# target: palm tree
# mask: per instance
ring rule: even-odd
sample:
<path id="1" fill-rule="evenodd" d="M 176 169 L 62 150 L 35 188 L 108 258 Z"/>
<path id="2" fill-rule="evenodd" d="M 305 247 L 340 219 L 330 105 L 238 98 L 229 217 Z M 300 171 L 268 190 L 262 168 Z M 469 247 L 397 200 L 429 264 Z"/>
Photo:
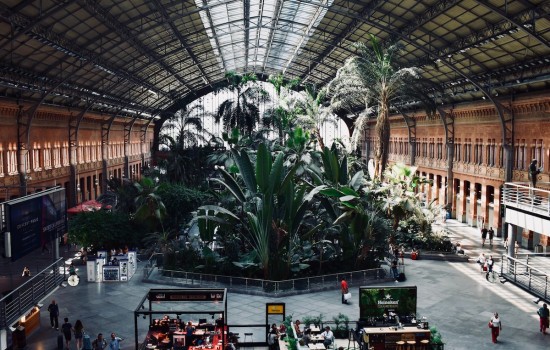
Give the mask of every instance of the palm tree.
<path id="1" fill-rule="evenodd" d="M 153 179 L 144 177 L 138 182 L 134 183 L 134 185 L 137 190 L 138 194 L 135 200 L 137 208 L 134 215 L 137 220 L 150 225 L 155 229 L 158 223 L 162 229 L 162 221 L 167 212 L 166 208 L 160 196 L 156 192 L 158 187 Z"/>
<path id="2" fill-rule="evenodd" d="M 172 138 L 175 142 L 177 148 L 184 149 L 208 143 L 208 139 L 212 139 L 212 134 L 203 128 L 202 119 L 200 115 L 202 113 L 203 116 L 210 116 L 210 113 L 204 113 L 204 109 L 202 105 L 196 104 L 191 107 L 187 105 L 174 114 L 162 127 L 163 134 L 173 134 Z"/>
<path id="3" fill-rule="evenodd" d="M 299 84 L 299 80 L 297 79 L 287 81 L 281 73 L 276 75 L 270 75 L 267 81 L 274 86 L 277 99 L 277 106 L 270 108 L 265 111 L 262 119 L 262 123 L 265 127 L 277 129 L 280 144 L 283 144 L 285 135 L 294 127 L 295 123 L 297 107 L 297 98 L 291 94 L 289 91 Z"/>
<path id="4" fill-rule="evenodd" d="M 352 121 L 347 118 L 343 120 L 348 126 L 352 149 L 357 149 L 358 145 L 361 140 L 362 134 L 373 111 L 373 108 L 369 107 L 370 91 L 358 74 L 353 60 L 347 60 L 343 66 L 337 71 L 336 75 L 325 88 L 327 96 L 330 100 L 330 108 L 332 112 L 337 113 L 342 111 L 353 117 Z"/>
<path id="5" fill-rule="evenodd" d="M 389 149 L 390 127 L 389 117 L 390 105 L 395 98 L 399 95 L 407 80 L 411 78 L 418 78 L 418 73 L 416 68 L 409 68 L 397 69 L 394 65 L 394 57 L 400 50 L 400 46 L 395 44 L 384 48 L 374 36 L 370 34 L 370 47 L 363 43 L 356 43 L 359 55 L 351 58 L 347 69 L 355 69 L 357 75 L 360 79 L 365 87 L 369 89 L 368 100 L 372 99 L 376 102 L 377 110 L 377 120 L 375 128 L 375 133 L 377 137 L 377 141 L 375 147 L 375 177 L 381 178 L 387 164 Z"/>
<path id="6" fill-rule="evenodd" d="M 306 130 L 310 130 L 312 134 L 318 141 L 320 149 L 323 150 L 325 147 L 324 141 L 319 130 L 325 123 L 329 123 L 333 125 L 337 125 L 336 118 L 329 108 L 323 107 L 323 102 L 327 93 L 323 90 L 318 90 L 316 86 L 312 84 L 306 84 L 302 93 L 303 99 L 298 102 L 298 105 L 300 110 L 298 116 L 297 124 L 301 126 Z"/>
<path id="7" fill-rule="evenodd" d="M 249 74 L 239 75 L 233 72 L 229 72 L 225 75 L 229 82 L 229 84 L 226 90 L 235 93 L 235 96 L 228 99 L 221 103 L 215 116 L 216 123 L 223 121 L 224 127 L 226 131 L 230 131 L 235 127 L 244 134 L 250 136 L 260 119 L 260 113 L 259 104 L 269 100 L 269 94 L 255 83 L 257 79 L 255 75 Z"/>

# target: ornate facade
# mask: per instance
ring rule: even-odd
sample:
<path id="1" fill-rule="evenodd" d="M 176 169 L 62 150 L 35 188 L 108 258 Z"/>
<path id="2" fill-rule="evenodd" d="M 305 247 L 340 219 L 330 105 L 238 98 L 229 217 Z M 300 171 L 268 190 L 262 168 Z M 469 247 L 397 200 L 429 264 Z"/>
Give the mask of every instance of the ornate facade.
<path id="1" fill-rule="evenodd" d="M 507 115 L 511 116 L 513 142 L 509 142 L 512 146 L 510 150 L 512 157 L 507 157 L 506 145 L 503 141 L 507 125 L 501 121 L 496 107 L 488 101 L 482 100 L 477 103 L 452 106 L 442 106 L 438 115 L 431 117 L 420 111 L 416 113 L 394 115 L 391 120 L 390 163 L 400 162 L 418 167 L 418 172 L 433 181 L 431 185 L 425 185 L 421 189 L 427 202 L 433 200 L 449 209 L 452 217 L 475 227 L 485 226 L 494 228 L 499 235 L 503 235 L 501 211 L 501 189 L 506 180 L 506 162 L 511 161 L 511 182 L 528 182 L 528 166 L 532 159 L 537 159 L 543 170 L 539 175 L 537 187 L 550 190 L 550 95 L 545 93 L 517 97 L 507 103 Z M 549 232 L 523 232 L 522 245 L 530 249 L 535 244 L 540 244 L 548 250 L 550 246 Z M 373 157 L 374 123 L 366 135 L 364 150 L 369 158 Z M 446 119 L 440 116 L 447 113 Z M 453 124 L 450 132 L 449 123 Z"/>
<path id="2" fill-rule="evenodd" d="M 90 111 L 40 105 L 34 110 L 32 105 L 6 99 L 0 101 L 0 180 L 0 202 L 55 186 L 66 187 L 69 206 L 96 198 L 106 190 L 107 178 L 127 178 L 138 179 L 141 175 L 143 166 L 149 164 L 151 156 L 151 146 L 153 138 L 153 126 L 150 121 L 119 115 L 108 115 Z"/>

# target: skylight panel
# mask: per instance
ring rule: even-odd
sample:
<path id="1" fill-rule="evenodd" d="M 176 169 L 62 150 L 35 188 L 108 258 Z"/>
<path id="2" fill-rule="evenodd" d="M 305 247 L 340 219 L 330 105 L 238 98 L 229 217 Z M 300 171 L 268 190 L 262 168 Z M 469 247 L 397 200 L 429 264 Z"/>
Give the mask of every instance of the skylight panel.
<path id="1" fill-rule="evenodd" d="M 219 53 L 218 61 L 222 69 L 229 70 L 235 70 L 262 71 L 268 66 L 276 70 L 283 71 L 291 64 L 294 58 L 312 35 L 334 0 L 314 0 L 308 3 L 294 0 L 256 0 L 227 2 L 227 0 L 194 0 L 197 6 L 204 9 L 200 11 L 202 21 L 215 53 Z M 248 4 L 249 20 L 247 24 L 245 17 L 245 4 Z M 244 34 L 248 30 L 248 37 Z"/>

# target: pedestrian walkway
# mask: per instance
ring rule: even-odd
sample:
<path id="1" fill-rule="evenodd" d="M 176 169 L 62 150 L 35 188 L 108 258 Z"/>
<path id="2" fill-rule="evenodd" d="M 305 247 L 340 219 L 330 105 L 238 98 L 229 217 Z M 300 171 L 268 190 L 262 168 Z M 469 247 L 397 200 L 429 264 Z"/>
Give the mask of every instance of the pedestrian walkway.
<path id="1" fill-rule="evenodd" d="M 485 280 L 474 260 L 481 251 L 497 254 L 504 252 L 500 238 L 495 239 L 493 247 L 481 248 L 478 230 L 449 219 L 445 225 L 452 237 L 464 243 L 467 254 L 473 258 L 467 263 L 406 259 L 407 282 L 400 283 L 391 282 L 378 284 L 389 286 L 410 285 L 418 287 L 417 315 L 427 317 L 431 327 L 435 325 L 441 333 L 447 350 L 462 350 L 507 349 L 547 350 L 550 346 L 550 335 L 544 336 L 539 332 L 537 310 L 540 305 L 535 305 L 530 294 L 509 283 L 491 283 Z M 46 307 L 52 298 L 56 299 L 60 308 L 60 318 L 68 317 L 73 324 L 78 318 L 83 322 L 86 332 L 94 338 L 98 332 L 109 335 L 112 330 L 124 338 L 122 349 L 134 349 L 134 326 L 133 311 L 145 293 L 151 288 L 160 288 L 164 286 L 143 284 L 139 279 L 144 265 L 140 263 L 138 272 L 129 283 L 87 283 L 83 277 L 79 286 L 60 288 L 42 302 Z M 359 318 L 358 288 L 350 288 L 353 300 L 348 306 L 340 303 L 340 290 L 336 284 L 334 290 L 278 298 L 228 293 L 228 325 L 261 324 L 265 323 L 265 302 L 286 302 L 286 311 L 296 319 L 322 314 L 324 320 L 330 321 L 340 313 L 350 317 L 350 328 L 355 326 L 353 321 Z M 44 306 L 41 311 L 42 328 L 28 339 L 28 349 L 55 349 L 58 332 L 50 328 L 47 311 Z M 504 326 L 497 345 L 493 344 L 487 323 L 494 311 L 499 312 Z M 139 318 L 137 324 L 143 336 L 148 326 L 148 320 Z M 262 341 L 264 332 L 254 329 L 254 341 Z M 247 329 L 240 329 L 236 332 L 244 333 Z"/>

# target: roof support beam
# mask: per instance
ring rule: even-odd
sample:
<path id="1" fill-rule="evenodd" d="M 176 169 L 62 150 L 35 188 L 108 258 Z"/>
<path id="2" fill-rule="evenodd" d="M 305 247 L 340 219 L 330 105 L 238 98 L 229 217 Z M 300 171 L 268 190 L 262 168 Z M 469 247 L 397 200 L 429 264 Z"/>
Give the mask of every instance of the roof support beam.
<path id="1" fill-rule="evenodd" d="M 172 21 L 168 21 L 167 25 L 169 26 L 173 34 L 177 37 L 181 44 L 183 48 L 187 53 L 197 67 L 208 84 L 210 85 L 212 84 L 208 79 L 207 75 L 202 68 L 200 61 L 189 48 L 186 40 Z M 170 20 L 166 10 L 159 0 L 153 0 L 153 2 L 158 11 L 162 16 L 164 20 Z M 185 85 L 187 85 L 182 78 L 173 71 L 172 67 L 168 66 L 163 60 L 162 65 L 166 67 L 167 71 L 174 75 L 181 82 Z M 187 87 L 192 91 L 194 90 L 191 87 Z"/>
<path id="2" fill-rule="evenodd" d="M 248 70 L 248 63 L 249 47 L 250 25 L 250 0 L 243 0 L 243 9 L 244 15 L 243 13 L 244 29 L 244 42 L 245 48 L 244 52 L 245 58 L 245 62 L 244 71 L 247 72 Z"/>
<path id="3" fill-rule="evenodd" d="M 273 19 L 272 18 L 273 27 L 270 32 L 268 38 L 267 42 L 268 42 L 265 55 L 264 60 L 262 67 L 262 70 L 265 71 L 265 70 L 270 53 L 272 46 L 274 35 L 275 29 L 278 25 L 278 23 L 283 6 L 283 4 L 284 0 L 277 0 L 274 13 L 275 13 L 275 15 Z"/>
<path id="4" fill-rule="evenodd" d="M 341 47 L 343 41 L 363 24 L 363 22 L 356 19 L 353 19 L 347 27 L 337 36 L 335 36 L 331 42 L 327 44 L 326 48 L 320 53 L 314 61 L 313 65 L 310 67 L 308 72 L 300 77 L 300 80 L 305 81 L 311 73 L 324 59 L 324 58 L 329 56 L 337 47 Z M 359 17 L 364 18 L 369 18 L 372 14 L 379 6 L 385 2 L 385 0 L 376 0 L 367 4 L 363 9 L 359 15 Z"/>
<path id="5" fill-rule="evenodd" d="M 453 167 L 454 157 L 454 143 L 455 139 L 454 116 L 452 112 L 448 113 L 442 107 L 437 107 L 438 112 L 442 121 L 445 132 L 446 145 L 447 151 L 447 180 L 446 199 L 445 206 L 447 211 L 452 211 L 453 195 L 453 185 L 454 179 Z"/>
<path id="6" fill-rule="evenodd" d="M 534 26 L 532 31 L 529 26 L 525 26 L 525 24 L 513 18 L 508 16 L 505 12 L 489 3 L 485 0 L 479 1 L 480 0 L 475 0 L 475 2 L 487 8 L 505 20 L 529 34 L 529 35 L 539 43 L 547 48 L 550 48 L 549 42 L 539 35 L 534 31 Z M 536 8 L 534 6 L 526 10 L 530 18 L 534 11 L 535 13 Z M 547 3 L 546 6 L 550 9 L 550 4 Z"/>

